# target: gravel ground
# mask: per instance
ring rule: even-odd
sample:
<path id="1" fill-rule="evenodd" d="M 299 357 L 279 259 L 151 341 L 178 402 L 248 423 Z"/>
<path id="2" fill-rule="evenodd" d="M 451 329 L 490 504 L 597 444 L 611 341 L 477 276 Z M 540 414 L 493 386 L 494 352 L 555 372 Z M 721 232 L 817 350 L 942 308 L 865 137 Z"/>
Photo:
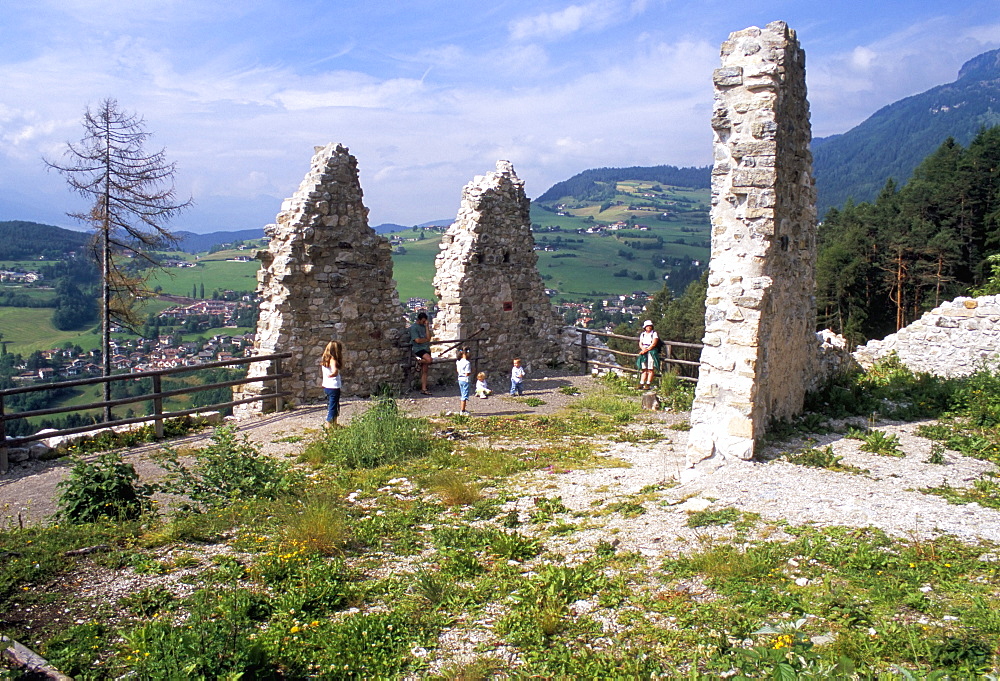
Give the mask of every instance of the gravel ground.
<path id="1" fill-rule="evenodd" d="M 49 461 L 31 461 L 12 464 L 8 473 L 0 477 L 0 527 L 11 524 L 34 524 L 45 522 L 57 509 L 58 484 L 68 476 L 72 462 L 63 458 Z M 286 441 L 291 436 L 319 437 L 326 415 L 326 405 L 306 405 L 277 415 L 266 415 L 237 422 L 241 433 L 245 434 L 266 453 L 277 456 L 293 454 L 301 450 L 302 441 Z M 587 376 L 568 375 L 528 379 L 524 397 L 539 397 L 547 404 L 532 408 L 502 395 L 494 394 L 489 400 L 471 399 L 468 408 L 475 416 L 508 415 L 535 413 L 555 414 L 575 398 L 559 391 L 559 387 L 576 384 L 585 385 L 592 380 Z M 167 443 L 134 447 L 124 452 L 125 460 L 132 463 L 143 481 L 157 480 L 164 472 L 149 457 L 166 445 L 178 450 L 198 448 L 209 443 L 211 431 L 207 431 L 172 440 Z M 399 399 L 399 406 L 414 416 L 431 417 L 459 410 L 458 387 L 454 386 L 433 388 L 431 397 L 412 392 Z M 347 424 L 353 416 L 366 408 L 368 399 L 348 398 L 342 401 L 340 423 Z"/>
<path id="2" fill-rule="evenodd" d="M 538 472 L 526 475 L 509 485 L 522 493 L 512 507 L 528 512 L 535 496 L 560 497 L 570 510 L 590 510 L 597 504 L 644 493 L 645 514 L 631 520 L 612 513 L 604 522 L 572 534 L 563 548 L 568 554 L 588 552 L 596 542 L 613 537 L 624 549 L 637 550 L 647 555 L 676 554 L 714 534 L 726 535 L 727 529 L 687 528 L 686 523 L 690 511 L 729 507 L 758 514 L 772 525 L 786 519 L 791 524 L 874 526 L 898 537 L 925 538 L 946 532 L 966 541 L 986 540 L 1000 542 L 1000 512 L 974 504 L 955 506 L 936 496 L 919 493 L 919 488 L 948 484 L 954 487 L 967 487 L 985 472 L 994 470 L 994 465 L 946 451 L 944 464 L 925 464 L 932 442 L 914 435 L 919 424 L 883 424 L 880 429 L 899 436 L 905 458 L 884 457 L 859 451 L 860 442 L 836 435 L 815 436 L 819 446 L 831 445 L 844 463 L 869 471 L 864 474 L 852 474 L 791 464 L 776 457 L 806 445 L 801 441 L 789 441 L 763 451 L 762 462 L 732 461 L 718 471 L 682 485 L 673 486 L 683 466 L 687 432 L 669 429 L 687 415 L 646 412 L 629 430 L 657 430 L 663 439 L 650 443 L 601 442 L 601 447 L 609 458 L 609 467 L 565 472 Z M 39 523 L 55 512 L 56 485 L 69 473 L 68 460 L 15 465 L 0 481 L 0 518 L 6 522 Z M 326 408 L 318 405 L 239 422 L 240 430 L 267 453 L 278 456 L 299 452 L 302 441 L 286 441 L 292 436 L 319 436 Z M 541 398 L 546 404 L 533 408 L 502 394 L 486 400 L 470 399 L 472 417 L 531 413 L 552 414 L 576 399 L 558 389 L 571 384 L 587 390 L 593 379 L 581 376 L 554 376 L 529 380 L 525 396 Z M 458 409 L 457 387 L 439 388 L 431 397 L 414 394 L 400 398 L 401 407 L 415 416 L 438 416 Z M 125 454 L 145 480 L 155 479 L 162 472 L 148 457 L 159 445 L 131 449 Z M 208 441 L 208 432 L 170 442 L 177 449 L 200 447 Z M 343 404 L 344 423 L 365 407 L 367 401 L 348 399 Z"/>

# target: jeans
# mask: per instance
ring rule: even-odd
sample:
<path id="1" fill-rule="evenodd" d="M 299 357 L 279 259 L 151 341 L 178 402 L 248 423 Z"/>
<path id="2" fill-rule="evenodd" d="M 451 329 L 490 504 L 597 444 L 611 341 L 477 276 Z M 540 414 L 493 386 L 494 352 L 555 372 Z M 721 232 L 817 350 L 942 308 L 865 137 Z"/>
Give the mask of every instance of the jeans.
<path id="1" fill-rule="evenodd" d="M 327 398 L 328 409 L 327 422 L 333 422 L 339 417 L 339 405 L 341 390 L 340 388 L 324 388 Z"/>
<path id="2" fill-rule="evenodd" d="M 460 391 L 461 400 L 466 401 L 469 399 L 470 391 L 470 384 L 469 380 L 464 380 L 459 379 L 458 383 Z"/>
<path id="3" fill-rule="evenodd" d="M 523 395 L 522 386 L 522 381 L 511 381 L 510 395 Z"/>

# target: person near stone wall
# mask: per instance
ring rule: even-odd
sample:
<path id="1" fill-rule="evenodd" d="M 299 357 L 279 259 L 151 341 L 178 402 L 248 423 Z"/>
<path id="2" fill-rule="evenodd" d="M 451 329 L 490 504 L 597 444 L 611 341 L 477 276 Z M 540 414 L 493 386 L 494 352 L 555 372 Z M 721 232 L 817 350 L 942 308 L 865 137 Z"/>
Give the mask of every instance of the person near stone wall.
<path id="1" fill-rule="evenodd" d="M 636 366 L 640 371 L 640 389 L 650 389 L 656 372 L 659 368 L 659 338 L 651 320 L 644 320 L 643 329 L 638 338 L 639 352 L 636 362 Z"/>
<path id="2" fill-rule="evenodd" d="M 427 385 L 428 375 L 428 370 L 432 360 L 430 349 L 430 343 L 432 332 L 426 313 L 420 312 L 417 316 L 416 322 L 409 328 L 409 333 L 412 351 L 420 370 L 421 388 L 421 394 L 430 395 Z"/>
<path id="3" fill-rule="evenodd" d="M 339 415 L 339 405 L 342 383 L 341 371 L 343 366 L 343 345 L 337 341 L 331 341 L 325 346 L 321 360 L 322 386 L 327 397 L 328 410 L 326 422 L 330 427 L 335 426 Z"/>
<path id="4" fill-rule="evenodd" d="M 467 408 L 468 401 L 470 396 L 470 382 L 472 369 L 471 364 L 468 358 L 470 353 L 469 348 L 462 348 L 459 352 L 459 357 L 456 363 L 457 377 L 460 391 L 461 407 L 460 415 L 465 416 L 469 415 Z"/>
<path id="5" fill-rule="evenodd" d="M 526 373 L 520 358 L 514 358 L 511 373 L 511 380 L 510 395 L 523 395 L 523 383 Z"/>
<path id="6" fill-rule="evenodd" d="M 487 383 L 487 376 L 485 372 L 480 372 L 477 376 L 476 389 L 476 396 L 482 399 L 487 399 L 492 392 Z"/>

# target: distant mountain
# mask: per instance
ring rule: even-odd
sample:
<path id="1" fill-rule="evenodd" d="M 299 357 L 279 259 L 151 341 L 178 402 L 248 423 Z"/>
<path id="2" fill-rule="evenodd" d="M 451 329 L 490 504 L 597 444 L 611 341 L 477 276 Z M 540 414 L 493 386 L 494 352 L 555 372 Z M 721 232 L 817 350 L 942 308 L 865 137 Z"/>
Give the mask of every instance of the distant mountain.
<path id="1" fill-rule="evenodd" d="M 83 250 L 92 238 L 90 233 L 70 230 L 50 225 L 24 221 L 1 221 L 0 226 L 0 261 L 35 259 L 41 256 L 54 259 L 59 258 L 70 252 Z"/>
<path id="2" fill-rule="evenodd" d="M 409 229 L 409 227 L 393 223 L 382 223 L 371 228 L 378 234 L 382 234 L 401 231 L 405 229 Z"/>
<path id="3" fill-rule="evenodd" d="M 966 62 L 960 70 L 956 81 L 901 100 L 882 108 L 865 121 L 844 134 L 812 140 L 813 167 L 817 185 L 819 215 L 823 215 L 830 207 L 842 205 L 851 196 L 855 202 L 872 201 L 891 176 L 901 185 L 907 181 L 915 167 L 949 137 L 966 146 L 981 129 L 1000 125 L 1000 49 L 984 53 Z"/>
<path id="4" fill-rule="evenodd" d="M 632 180 L 654 182 L 673 186 L 695 188 L 710 188 L 711 167 L 691 168 L 680 168 L 668 165 L 648 167 L 602 168 L 586 170 L 564 181 L 557 183 L 533 201 L 539 202 L 556 201 L 568 197 L 584 200 L 600 201 L 614 194 L 614 187 L 609 187 L 609 183 Z"/>
<path id="5" fill-rule="evenodd" d="M 186 231 L 181 231 L 173 233 L 181 239 L 178 246 L 181 251 L 191 253 L 198 253 L 208 251 L 214 246 L 233 242 L 238 240 L 243 241 L 261 239 L 265 236 L 263 228 L 231 231 L 220 231 L 204 234 L 198 234 Z"/>

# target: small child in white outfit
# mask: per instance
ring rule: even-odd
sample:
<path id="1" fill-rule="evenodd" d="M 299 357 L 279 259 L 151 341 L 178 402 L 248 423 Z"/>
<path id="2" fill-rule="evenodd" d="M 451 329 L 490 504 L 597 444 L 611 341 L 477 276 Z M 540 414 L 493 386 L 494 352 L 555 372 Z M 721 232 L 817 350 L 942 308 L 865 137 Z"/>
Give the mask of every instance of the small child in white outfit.
<path id="1" fill-rule="evenodd" d="M 523 383 L 526 372 L 519 357 L 513 360 L 513 365 L 511 373 L 511 382 L 510 395 L 523 395 Z"/>
<path id="2" fill-rule="evenodd" d="M 488 386 L 485 372 L 480 372 L 477 376 L 476 389 L 475 389 L 477 397 L 485 400 L 492 392 Z"/>

